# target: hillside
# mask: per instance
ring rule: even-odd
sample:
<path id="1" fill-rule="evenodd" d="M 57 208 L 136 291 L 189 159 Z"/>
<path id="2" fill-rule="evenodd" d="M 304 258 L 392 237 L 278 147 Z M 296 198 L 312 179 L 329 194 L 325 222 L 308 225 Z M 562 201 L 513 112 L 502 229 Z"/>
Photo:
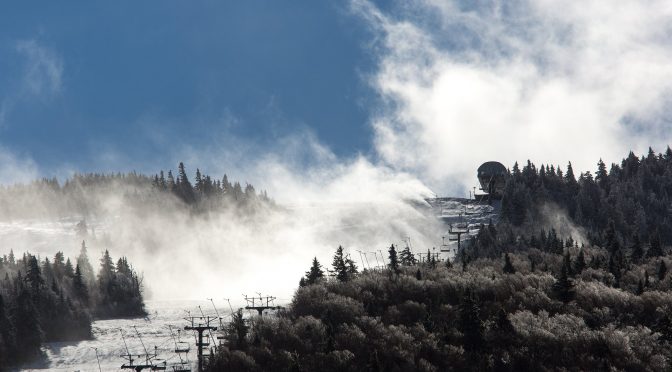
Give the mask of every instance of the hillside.
<path id="1" fill-rule="evenodd" d="M 210 364 L 210 370 L 273 371 L 349 370 L 354 371 L 462 371 L 574 370 L 669 371 L 672 359 L 672 279 L 667 270 L 672 264 L 668 191 L 672 185 L 672 150 L 639 158 L 631 154 L 608 172 L 600 160 L 595 178 L 588 171 L 575 178 L 570 164 L 566 173 L 554 166 L 536 168 L 530 161 L 521 171 L 516 164 L 510 172 L 501 204 L 501 219 L 497 223 L 480 225 L 473 240 L 453 260 L 417 262 L 411 249 L 388 248 L 387 268 L 358 270 L 339 247 L 332 263 L 330 276 L 316 259 L 304 276 L 289 308 L 275 317 L 256 317 L 248 322 L 234 320 L 227 330 L 227 347 L 220 350 Z"/>

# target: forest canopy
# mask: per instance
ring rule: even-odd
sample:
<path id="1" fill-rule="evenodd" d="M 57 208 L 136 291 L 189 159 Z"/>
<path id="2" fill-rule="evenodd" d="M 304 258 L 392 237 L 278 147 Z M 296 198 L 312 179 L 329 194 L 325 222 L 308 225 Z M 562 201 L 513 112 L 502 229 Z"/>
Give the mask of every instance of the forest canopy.
<path id="1" fill-rule="evenodd" d="M 481 225 L 476 237 L 452 260 L 440 260 L 430 254 L 418 263 L 409 247 L 389 247 L 386 268 L 358 270 L 339 246 L 329 271 L 314 257 L 301 280 L 289 307 L 274 316 L 235 317 L 226 331 L 226 347 L 220 348 L 208 366 L 211 371 L 373 371 L 474 371 L 569 370 L 660 371 L 672 369 L 672 277 L 667 273 L 672 261 L 669 246 L 672 242 L 670 218 L 672 183 L 672 151 L 668 148 L 665 154 L 649 153 L 641 159 L 631 153 L 618 165 L 614 164 L 609 171 L 601 160 L 594 177 L 590 172 L 575 176 L 570 164 L 564 173 L 559 167 L 528 164 L 521 170 L 516 163 L 510 171 L 502 203 L 502 220 L 497 224 Z M 563 221 L 572 228 L 557 229 L 547 219 L 551 203 L 553 214 L 568 216 Z"/>
<path id="2" fill-rule="evenodd" d="M 107 250 L 102 255 L 97 275 L 93 271 L 85 242 L 82 242 L 80 253 L 73 261 L 58 251 L 51 260 L 48 256 L 43 259 L 27 252 L 17 258 L 12 251 L 7 255 L 0 257 L 0 341 L 0 369 L 26 362 L 38 360 L 43 357 L 40 350 L 42 342 L 82 340 L 92 338 L 91 322 L 93 318 L 137 317 L 146 315 L 143 299 L 142 279 L 125 257 L 119 258 L 115 263 Z"/>

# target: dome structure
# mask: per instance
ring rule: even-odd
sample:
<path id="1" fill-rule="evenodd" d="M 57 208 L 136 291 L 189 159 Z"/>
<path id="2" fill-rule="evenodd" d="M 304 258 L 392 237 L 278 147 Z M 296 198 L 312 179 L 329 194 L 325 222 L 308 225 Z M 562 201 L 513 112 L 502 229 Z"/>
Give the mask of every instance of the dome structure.
<path id="1" fill-rule="evenodd" d="M 477 175 L 482 191 L 486 192 L 490 196 L 496 198 L 501 198 L 509 173 L 506 167 L 498 161 L 489 161 L 482 164 L 477 171 Z"/>

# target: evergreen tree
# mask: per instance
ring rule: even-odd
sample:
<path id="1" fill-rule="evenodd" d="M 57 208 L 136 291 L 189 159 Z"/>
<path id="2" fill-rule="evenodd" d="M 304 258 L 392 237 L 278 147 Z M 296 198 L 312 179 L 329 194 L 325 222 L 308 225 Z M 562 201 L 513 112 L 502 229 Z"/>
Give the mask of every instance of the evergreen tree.
<path id="1" fill-rule="evenodd" d="M 38 313 L 32 300 L 28 292 L 24 290 L 19 293 L 15 301 L 15 305 L 12 311 L 11 318 L 14 324 L 16 337 L 16 348 L 28 361 L 39 356 L 41 343 L 44 339 L 44 335 Z"/>
<path id="2" fill-rule="evenodd" d="M 644 287 L 641 279 L 639 279 L 637 287 L 635 291 L 635 294 L 639 296 L 639 295 L 643 294 L 644 290 Z"/>
<path id="3" fill-rule="evenodd" d="M 92 266 L 90 262 L 88 257 L 88 253 L 85 241 L 82 241 L 81 248 L 76 260 L 76 266 L 79 266 L 80 272 L 83 279 L 87 286 L 91 288 L 95 281 L 95 277 Z"/>
<path id="4" fill-rule="evenodd" d="M 349 254 L 345 256 L 345 262 L 347 269 L 347 273 L 349 274 L 349 278 L 353 276 L 358 273 L 358 269 L 355 263 L 351 258 Z"/>
<path id="5" fill-rule="evenodd" d="M 601 158 L 598 163 L 598 169 L 596 173 L 595 180 L 600 187 L 604 190 L 608 190 L 608 174 L 607 172 L 605 163 L 604 163 Z"/>
<path id="6" fill-rule="evenodd" d="M 36 257 L 31 255 L 29 258 L 28 268 L 25 279 L 29 283 L 32 294 L 36 294 L 41 291 L 45 283 L 43 277 L 42 277 L 40 268 Z"/>
<path id="7" fill-rule="evenodd" d="M 342 282 L 348 281 L 349 277 L 348 268 L 344 259 L 343 249 L 341 245 L 337 249 L 333 259 L 332 266 L 338 280 Z"/>
<path id="8" fill-rule="evenodd" d="M 633 245 L 631 251 L 631 260 L 636 263 L 641 262 L 639 261 L 643 258 L 644 254 L 643 248 L 638 234 L 635 234 L 633 238 Z"/>
<path id="9" fill-rule="evenodd" d="M 74 275 L 74 270 L 71 262 L 69 258 L 68 258 L 64 266 L 64 273 L 65 277 L 70 278 L 72 278 Z"/>
<path id="10" fill-rule="evenodd" d="M 580 250 L 574 265 L 574 272 L 577 274 L 581 274 L 586 267 L 586 264 L 585 257 L 583 249 L 580 249 Z"/>
<path id="11" fill-rule="evenodd" d="M 193 188 L 187 176 L 184 164 L 181 161 L 178 166 L 178 177 L 176 187 L 178 195 L 185 203 L 189 204 L 193 204 L 195 201 L 195 196 Z"/>
<path id="12" fill-rule="evenodd" d="M 658 231 L 656 230 L 655 232 L 651 234 L 649 242 L 649 248 L 647 252 L 647 257 L 660 257 L 664 255 L 660 239 L 660 235 Z"/>
<path id="13" fill-rule="evenodd" d="M 407 245 L 399 254 L 400 261 L 402 266 L 412 266 L 418 263 L 411 251 L 409 246 Z"/>
<path id="14" fill-rule="evenodd" d="M 395 246 L 392 244 L 388 250 L 389 257 L 389 262 L 388 266 L 390 270 L 392 270 L 395 274 L 399 274 L 400 270 L 399 269 L 399 261 L 397 256 L 397 252 Z"/>
<path id="15" fill-rule="evenodd" d="M 245 350 L 247 346 L 247 336 L 249 329 L 243 317 L 242 309 L 237 310 L 239 311 L 233 313 L 231 322 L 228 325 L 226 331 L 227 347 L 233 350 Z"/>
<path id="16" fill-rule="evenodd" d="M 573 300 L 575 294 L 573 289 L 574 285 L 570 277 L 570 267 L 568 261 L 563 259 L 563 263 L 560 274 L 556 281 L 553 285 L 553 289 L 555 294 L 558 299 L 564 303 L 567 303 Z"/>
<path id="17" fill-rule="evenodd" d="M 87 288 L 82 274 L 78 264 L 75 269 L 75 273 L 73 279 L 73 293 L 76 299 L 85 304 L 88 303 L 89 296 Z"/>
<path id="18" fill-rule="evenodd" d="M 667 272 L 667 268 L 664 260 L 661 260 L 659 265 L 657 277 L 659 281 L 661 281 L 665 279 Z"/>
<path id="19" fill-rule="evenodd" d="M 466 290 L 459 307 L 459 321 L 458 326 L 463 335 L 463 344 L 466 351 L 477 351 L 483 348 L 484 344 L 483 329 L 483 325 L 480 316 L 480 310 L 476 301 L 469 290 Z"/>
<path id="20" fill-rule="evenodd" d="M 508 253 L 506 253 L 504 257 L 505 261 L 504 267 L 503 268 L 503 272 L 507 274 L 514 274 L 516 271 L 513 265 L 512 264 Z"/>
<path id="21" fill-rule="evenodd" d="M 314 284 L 324 277 L 324 273 L 321 265 L 315 256 L 314 258 L 310 269 L 306 272 L 305 281 L 304 280 L 305 285 L 309 285 Z"/>
<path id="22" fill-rule="evenodd" d="M 13 325 L 10 321 L 5 307 L 5 303 L 2 294 L 0 294 L 0 370 L 3 370 L 3 366 L 7 366 L 11 365 L 11 356 L 15 354 L 16 350 L 15 349 L 16 336 Z"/>

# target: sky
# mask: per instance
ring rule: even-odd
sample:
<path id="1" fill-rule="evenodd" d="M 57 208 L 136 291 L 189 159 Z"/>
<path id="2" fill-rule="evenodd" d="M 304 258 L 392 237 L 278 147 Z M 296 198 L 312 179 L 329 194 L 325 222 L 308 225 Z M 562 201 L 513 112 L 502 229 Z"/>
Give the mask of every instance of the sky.
<path id="1" fill-rule="evenodd" d="M 412 177 L 439 194 L 460 194 L 473 187 L 475 170 L 483 161 L 498 160 L 509 166 L 527 160 L 564 166 L 571 160 L 578 171 L 593 171 L 599 158 L 616 163 L 631 150 L 641 153 L 651 146 L 660 153 L 670 141 L 669 101 L 672 84 L 672 5 L 666 1 L 495 1 L 421 0 L 399 1 L 246 1 L 151 1 L 6 3 L 0 6 L 0 181 L 7 183 L 43 176 L 65 176 L 76 171 L 155 171 L 174 167 L 181 160 L 214 174 L 228 172 L 282 194 L 282 187 L 269 178 L 268 162 L 283 166 L 280 172 L 310 179 L 333 171 L 342 174 L 363 164 Z"/>

